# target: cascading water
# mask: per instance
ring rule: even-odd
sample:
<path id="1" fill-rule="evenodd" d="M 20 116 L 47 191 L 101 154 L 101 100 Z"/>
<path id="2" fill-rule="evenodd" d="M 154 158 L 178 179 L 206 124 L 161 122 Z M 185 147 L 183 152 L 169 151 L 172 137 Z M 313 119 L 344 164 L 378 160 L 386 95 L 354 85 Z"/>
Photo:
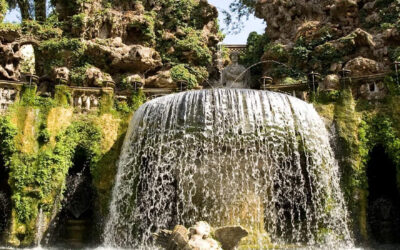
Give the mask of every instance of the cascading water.
<path id="1" fill-rule="evenodd" d="M 344 201 L 339 185 L 338 167 L 329 144 L 329 136 L 322 121 L 312 106 L 298 99 L 282 94 L 263 91 L 226 89 L 218 89 L 181 93 L 152 100 L 141 107 L 135 114 L 130 126 L 120 159 L 110 211 L 110 217 L 104 233 L 105 244 L 109 246 L 129 247 L 148 246 L 153 232 L 179 224 L 189 226 L 200 220 L 208 221 L 214 226 L 234 224 L 246 227 L 252 233 L 246 243 L 265 247 L 267 241 L 278 244 L 314 245 L 319 244 L 351 244 Z"/>

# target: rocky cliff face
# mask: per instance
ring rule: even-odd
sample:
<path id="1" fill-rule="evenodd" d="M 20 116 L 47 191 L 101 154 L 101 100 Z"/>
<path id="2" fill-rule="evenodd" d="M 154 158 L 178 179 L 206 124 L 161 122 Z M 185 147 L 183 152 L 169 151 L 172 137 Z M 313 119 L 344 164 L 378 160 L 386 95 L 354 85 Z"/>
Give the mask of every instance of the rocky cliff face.
<path id="1" fill-rule="evenodd" d="M 277 0 L 258 0 L 256 7 L 256 15 L 267 22 L 266 34 L 273 42 L 266 47 L 262 60 L 277 60 L 288 64 L 292 67 L 302 72 L 317 71 L 326 75 L 336 74 L 344 68 L 350 68 L 355 75 L 366 75 L 384 72 L 393 68 L 392 64 L 399 56 L 398 42 L 400 38 L 398 18 L 400 5 L 397 1 L 389 0 Z M 280 79 L 285 77 L 285 73 L 292 77 L 299 77 L 296 74 L 285 72 L 277 66 L 267 65 L 265 69 L 266 73 Z"/>
<path id="2" fill-rule="evenodd" d="M 95 0 L 52 0 L 56 11 L 42 23 L 27 19 L 21 24 L 10 24 L 0 23 L 0 80 L 20 80 L 25 68 L 24 46 L 34 46 L 36 75 L 40 76 L 38 87 L 4 82 L 0 88 L 1 101 L 0 128 L 0 201 L 5 198 L 10 206 L 0 206 L 0 243 L 15 246 L 29 246 L 39 243 L 44 232 L 57 231 L 51 228 L 56 218 L 64 213 L 68 199 L 61 197 L 68 185 L 67 180 L 74 166 L 90 166 L 89 176 L 92 180 L 92 188 L 95 194 L 91 206 L 93 210 L 93 219 L 101 224 L 107 216 L 109 200 L 116 170 L 115 166 L 131 115 L 146 99 L 142 90 L 137 90 L 133 87 L 138 84 L 148 88 L 161 88 L 175 91 L 178 81 L 185 81 L 189 88 L 200 87 L 213 72 L 217 45 L 221 37 L 219 33 L 216 8 L 204 0 L 163 0 L 159 1 Z M 100 237 L 101 225 L 92 223 L 95 237 Z M 0 0 L 0 22 L 4 12 L 2 8 L 4 1 Z M 87 89 L 74 87 L 96 87 Z"/>
<path id="3" fill-rule="evenodd" d="M 215 7 L 209 5 L 206 0 L 165 1 L 102 1 L 98 0 L 88 1 L 60 1 L 56 1 L 56 7 L 64 32 L 73 38 L 75 46 L 61 41 L 57 38 L 43 44 L 39 50 L 40 58 L 43 58 L 41 74 L 51 74 L 55 67 L 68 67 L 71 71 L 73 85 L 81 85 L 80 79 L 73 79 L 80 72 L 86 72 L 87 67 L 96 67 L 104 73 L 109 74 L 116 83 L 128 84 L 133 75 L 140 82 L 147 83 L 145 87 L 164 88 L 176 88 L 176 81 L 182 80 L 188 82 L 189 88 L 195 87 L 202 84 L 213 70 L 217 45 L 221 38 L 218 27 L 217 19 L 218 13 Z M 56 62 L 53 57 L 60 57 Z M 52 50 L 56 47 L 57 51 Z"/>

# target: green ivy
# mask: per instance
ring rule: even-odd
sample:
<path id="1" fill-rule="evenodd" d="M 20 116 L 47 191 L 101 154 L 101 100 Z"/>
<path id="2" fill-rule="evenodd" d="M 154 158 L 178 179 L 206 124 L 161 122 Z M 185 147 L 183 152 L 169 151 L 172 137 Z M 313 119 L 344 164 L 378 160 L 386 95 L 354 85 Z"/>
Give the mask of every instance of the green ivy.
<path id="1" fill-rule="evenodd" d="M 171 75 L 172 79 L 176 82 L 181 81 L 185 81 L 188 85 L 188 89 L 192 89 L 192 88 L 197 86 L 198 84 L 196 77 L 196 76 L 189 71 L 184 64 L 180 64 L 176 66 L 174 66 L 171 70 Z"/>

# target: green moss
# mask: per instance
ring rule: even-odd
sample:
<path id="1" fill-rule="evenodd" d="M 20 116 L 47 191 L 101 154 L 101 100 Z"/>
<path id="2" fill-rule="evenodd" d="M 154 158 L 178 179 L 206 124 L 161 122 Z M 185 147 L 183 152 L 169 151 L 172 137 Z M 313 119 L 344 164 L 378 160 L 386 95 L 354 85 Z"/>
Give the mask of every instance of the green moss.
<path id="1" fill-rule="evenodd" d="M 16 230 L 22 226 L 27 230 L 23 235 L 18 237 L 22 239 L 22 245 L 29 245 L 33 241 L 35 230 L 35 224 L 38 212 L 41 207 L 46 216 L 50 217 L 54 206 L 59 206 L 59 202 L 55 202 L 57 197 L 61 195 L 65 187 L 65 180 L 68 170 L 72 165 L 73 156 L 78 148 L 86 153 L 90 166 L 95 165 L 99 158 L 100 152 L 100 141 L 101 135 L 98 128 L 89 122 L 75 122 L 57 137 L 57 142 L 54 148 L 43 147 L 37 154 L 29 154 L 21 152 L 14 152 L 11 158 L 9 183 L 13 191 L 12 201 L 15 214 L 14 223 Z M 15 230 L 12 235 L 19 234 Z"/>
<path id="2" fill-rule="evenodd" d="M 71 101 L 72 98 L 70 89 L 68 86 L 64 85 L 57 85 L 56 87 L 55 85 L 55 90 L 54 99 L 57 105 L 57 106 L 61 106 L 66 107 L 70 105 Z"/>
<path id="3" fill-rule="evenodd" d="M 340 97 L 340 91 L 334 90 L 330 91 L 325 91 L 319 92 L 318 96 L 317 97 L 317 102 L 323 103 L 325 104 L 338 101 Z"/>
<path id="4" fill-rule="evenodd" d="M 101 95 L 100 102 L 100 114 L 109 113 L 113 111 L 114 103 L 114 97 L 112 92 L 106 91 L 103 90 Z"/>
<path id="5" fill-rule="evenodd" d="M 28 86 L 30 85 L 24 85 L 22 91 L 21 101 L 22 105 L 27 106 L 33 106 L 35 105 L 36 95 L 37 88 L 36 85 Z"/>
<path id="6" fill-rule="evenodd" d="M 134 111 L 136 111 L 140 106 L 146 102 L 146 97 L 142 89 L 139 89 L 139 90 L 135 92 L 132 94 L 131 103 L 131 109 Z"/>

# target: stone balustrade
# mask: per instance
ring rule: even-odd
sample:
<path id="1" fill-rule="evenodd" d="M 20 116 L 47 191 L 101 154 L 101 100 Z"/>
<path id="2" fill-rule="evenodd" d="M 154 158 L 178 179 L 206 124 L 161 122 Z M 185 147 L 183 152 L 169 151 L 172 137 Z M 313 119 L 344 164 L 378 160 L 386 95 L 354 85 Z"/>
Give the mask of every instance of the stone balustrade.
<path id="1" fill-rule="evenodd" d="M 22 85 L 23 84 L 4 81 L 0 81 L 0 114 L 3 114 L 8 110 L 9 106 L 16 102 L 19 98 L 20 93 Z"/>

